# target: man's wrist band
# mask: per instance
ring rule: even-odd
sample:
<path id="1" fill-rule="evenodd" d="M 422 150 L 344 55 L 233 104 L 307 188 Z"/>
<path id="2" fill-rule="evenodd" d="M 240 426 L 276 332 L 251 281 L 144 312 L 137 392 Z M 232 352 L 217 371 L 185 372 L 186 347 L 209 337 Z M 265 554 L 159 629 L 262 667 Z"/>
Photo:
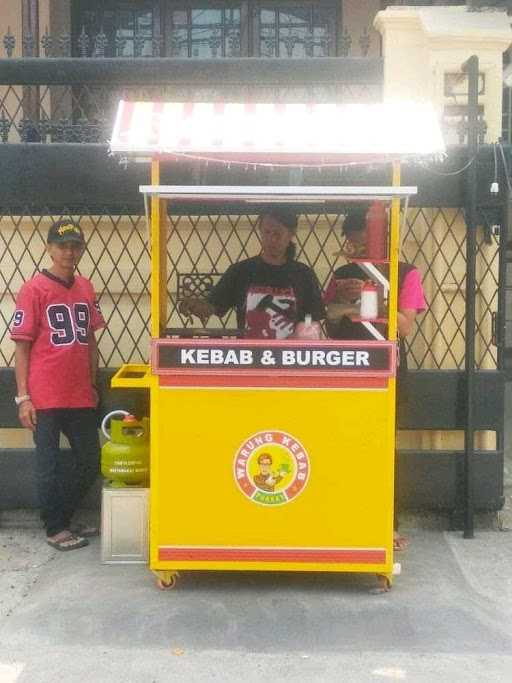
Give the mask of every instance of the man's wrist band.
<path id="1" fill-rule="evenodd" d="M 23 403 L 27 401 L 31 400 L 31 399 L 30 395 L 26 394 L 27 395 L 16 396 L 15 395 L 14 400 L 17 406 L 19 406 Z"/>

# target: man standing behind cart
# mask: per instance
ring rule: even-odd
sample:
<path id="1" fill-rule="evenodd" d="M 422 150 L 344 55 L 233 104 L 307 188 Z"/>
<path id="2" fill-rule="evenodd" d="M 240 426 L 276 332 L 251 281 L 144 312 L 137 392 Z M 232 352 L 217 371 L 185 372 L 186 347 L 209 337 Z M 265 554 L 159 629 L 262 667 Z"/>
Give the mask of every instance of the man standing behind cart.
<path id="1" fill-rule="evenodd" d="M 244 331 L 244 336 L 248 338 L 285 339 L 293 335 L 296 323 L 309 315 L 316 321 L 325 317 L 319 284 L 312 269 L 294 259 L 295 245 L 292 241 L 297 229 L 297 218 L 295 214 L 284 209 L 276 209 L 262 215 L 259 222 L 259 229 L 261 240 L 261 254 L 230 266 L 206 299 L 189 298 L 182 302 L 180 310 L 183 315 L 196 315 L 205 323 L 212 313 L 222 317 L 233 307 L 236 311 L 238 328 Z"/>
<path id="2" fill-rule="evenodd" d="M 96 409 L 98 398 L 95 382 L 97 367 L 97 348 L 94 332 L 106 325 L 97 304 L 91 282 L 73 273 L 86 247 L 83 232 L 79 225 L 67 219 L 53 223 L 48 233 L 47 250 L 52 261 L 51 267 L 37 274 L 22 286 L 17 298 L 10 338 L 16 342 L 15 363 L 17 390 L 15 401 L 18 406 L 20 423 L 34 433 L 38 487 L 43 521 L 45 525 L 48 544 L 59 551 L 69 551 L 89 544 L 85 537 L 98 531 L 92 528 L 71 529 L 71 519 L 81 500 L 98 475 L 99 467 L 99 445 Z M 59 446 L 61 431 L 68 438 L 71 448 L 68 465 L 63 468 Z"/>
<path id="3" fill-rule="evenodd" d="M 324 294 L 324 301 L 327 307 L 327 329 L 329 337 L 337 339 L 375 339 L 361 323 L 352 322 L 347 314 L 343 312 L 343 306 L 354 307 L 361 297 L 361 289 L 367 276 L 358 263 L 347 263 L 336 270 Z M 397 374 L 397 403 L 398 407 L 404 404 L 407 399 L 404 382 L 407 369 L 407 360 L 404 339 L 412 330 L 418 313 L 426 309 L 425 299 L 420 274 L 416 267 L 404 262 L 398 262 L 398 313 L 397 320 L 400 356 Z M 347 257 L 362 258 L 366 255 L 366 207 L 356 207 L 347 212 L 341 231 L 347 240 Z M 403 550 L 407 545 L 407 539 L 398 533 L 398 511 L 395 501 L 395 519 L 394 550 Z"/>

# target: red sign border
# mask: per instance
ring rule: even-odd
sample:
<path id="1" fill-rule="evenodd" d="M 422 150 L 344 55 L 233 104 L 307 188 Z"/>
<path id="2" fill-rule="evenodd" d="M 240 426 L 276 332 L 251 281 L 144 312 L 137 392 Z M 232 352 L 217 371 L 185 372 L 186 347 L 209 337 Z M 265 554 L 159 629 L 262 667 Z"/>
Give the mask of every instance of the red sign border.
<path id="1" fill-rule="evenodd" d="M 329 388 L 351 387 L 347 382 L 347 378 L 360 379 L 364 378 L 381 380 L 394 377 L 396 373 L 397 343 L 392 341 L 383 341 L 353 342 L 345 340 L 321 340 L 304 343 L 300 340 L 273 341 L 237 339 L 151 339 L 151 365 L 152 373 L 168 380 L 172 375 L 174 382 L 164 381 L 163 384 L 169 386 L 197 386 L 197 377 L 205 378 L 205 385 L 219 386 L 243 386 L 270 387 L 274 386 L 319 387 L 325 386 Z M 275 347 L 282 348 L 317 349 L 337 347 L 343 349 L 386 348 L 389 352 L 388 356 L 389 362 L 387 369 L 355 370 L 326 370 L 320 371 L 313 369 L 273 369 L 255 368 L 251 369 L 171 368 L 159 368 L 158 363 L 158 349 L 162 346 L 176 346 L 188 348 L 223 347 L 235 348 L 249 346 L 269 348 Z M 374 382 L 356 384 L 353 388 L 385 388 L 388 382 L 380 383 L 377 387 Z"/>

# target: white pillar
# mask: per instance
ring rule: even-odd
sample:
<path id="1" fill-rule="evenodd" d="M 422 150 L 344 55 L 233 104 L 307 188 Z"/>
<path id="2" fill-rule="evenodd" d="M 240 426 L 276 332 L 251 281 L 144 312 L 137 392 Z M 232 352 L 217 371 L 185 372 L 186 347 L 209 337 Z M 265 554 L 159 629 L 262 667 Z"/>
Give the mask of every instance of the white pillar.
<path id="1" fill-rule="evenodd" d="M 471 12 L 464 6 L 448 6 L 422 7 L 392 6 L 377 14 L 374 22 L 375 28 L 382 34 L 384 63 L 384 99 L 396 99 L 431 100 L 446 124 L 445 139 L 448 144 L 458 142 L 456 130 L 457 118 L 452 107 L 467 104 L 467 81 L 449 82 L 453 74 L 461 74 L 461 65 L 472 55 L 478 55 L 484 91 L 479 97 L 479 102 L 484 108 L 484 117 L 487 124 L 486 142 L 495 142 L 501 134 L 503 72 L 502 55 L 512 42 L 512 31 L 506 11 L 498 10 Z M 453 115 L 452 123 L 450 127 L 450 115 Z"/>

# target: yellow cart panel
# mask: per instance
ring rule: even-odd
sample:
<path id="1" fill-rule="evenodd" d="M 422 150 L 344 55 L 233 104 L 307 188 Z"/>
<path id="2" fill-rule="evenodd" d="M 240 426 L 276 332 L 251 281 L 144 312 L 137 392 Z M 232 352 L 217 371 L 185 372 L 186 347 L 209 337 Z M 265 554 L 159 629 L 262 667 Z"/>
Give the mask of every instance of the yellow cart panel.
<path id="1" fill-rule="evenodd" d="M 390 573 L 392 569 L 394 450 L 394 379 L 389 379 L 385 389 L 252 389 L 155 387 L 152 391 L 151 569 L 156 570 L 199 569 L 353 571 Z M 282 460 L 291 464 L 273 492 L 244 491 L 258 474 L 258 458 L 265 453 L 272 455 L 274 471 Z M 292 489 L 301 465 L 304 479 L 298 481 L 299 493 L 284 501 L 276 494 Z M 295 462 L 293 450 L 305 455 Z M 246 460 L 247 478 L 242 472 Z"/>

